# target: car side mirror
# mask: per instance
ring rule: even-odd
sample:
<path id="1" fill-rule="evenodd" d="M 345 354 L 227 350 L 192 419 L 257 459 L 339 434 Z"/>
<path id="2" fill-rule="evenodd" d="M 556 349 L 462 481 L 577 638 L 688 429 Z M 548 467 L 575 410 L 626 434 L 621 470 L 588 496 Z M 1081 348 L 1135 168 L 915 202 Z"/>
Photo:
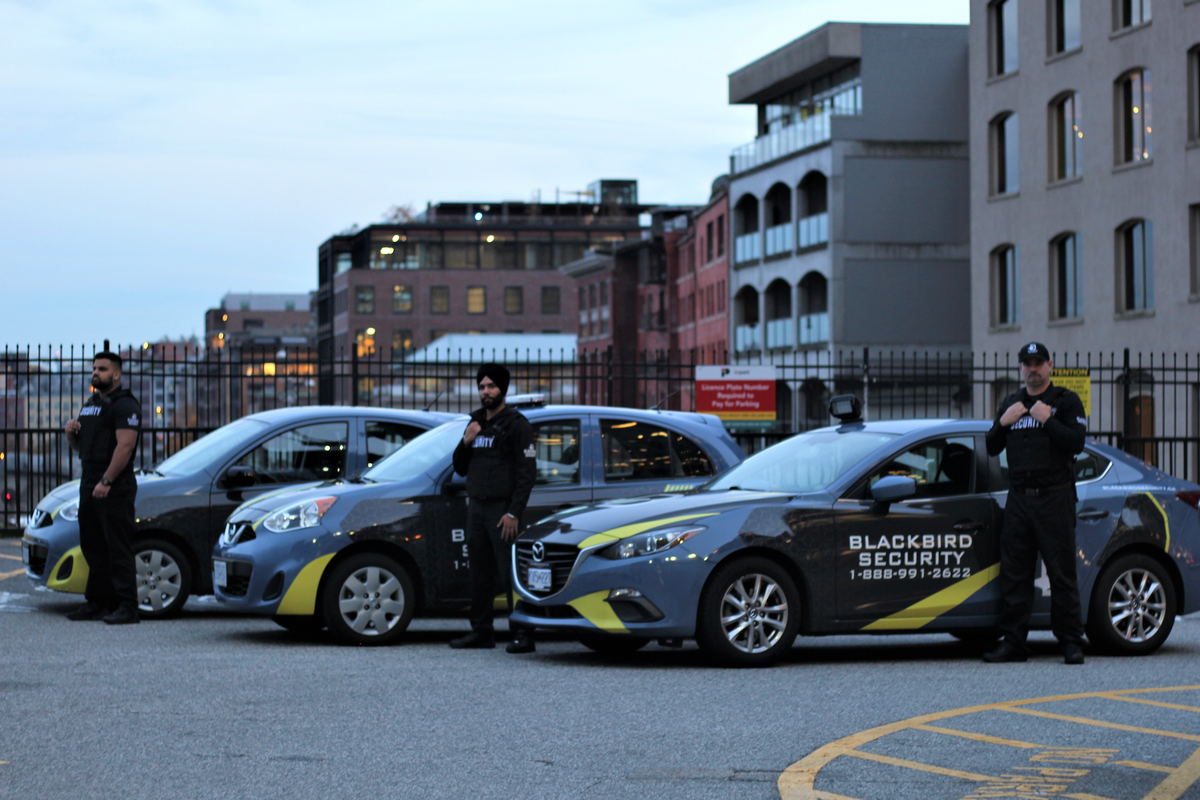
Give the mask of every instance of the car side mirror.
<path id="1" fill-rule="evenodd" d="M 222 482 L 226 488 L 235 490 L 249 487 L 257 484 L 257 478 L 254 470 L 250 467 L 242 465 L 236 465 L 229 468 L 224 474 Z"/>
<path id="2" fill-rule="evenodd" d="M 465 493 L 466 489 L 466 478 L 452 471 L 450 475 L 442 485 L 442 493 L 446 495 L 455 496 Z"/>
<path id="3" fill-rule="evenodd" d="M 891 503 L 914 497 L 916 493 L 916 483 L 913 478 L 901 476 L 885 476 L 878 481 L 869 489 L 874 502 L 872 509 L 875 513 L 884 514 L 888 512 Z"/>

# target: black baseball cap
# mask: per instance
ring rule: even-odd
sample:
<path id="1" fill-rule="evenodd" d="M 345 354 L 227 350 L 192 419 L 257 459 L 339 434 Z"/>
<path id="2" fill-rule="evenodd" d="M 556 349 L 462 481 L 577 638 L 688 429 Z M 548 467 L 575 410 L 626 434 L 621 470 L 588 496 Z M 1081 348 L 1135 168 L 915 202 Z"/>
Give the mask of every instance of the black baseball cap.
<path id="1" fill-rule="evenodd" d="M 1023 363 L 1026 359 L 1033 358 L 1037 358 L 1046 361 L 1050 361 L 1051 359 L 1048 349 L 1045 345 L 1039 342 L 1030 342 L 1018 351 L 1018 360 Z"/>

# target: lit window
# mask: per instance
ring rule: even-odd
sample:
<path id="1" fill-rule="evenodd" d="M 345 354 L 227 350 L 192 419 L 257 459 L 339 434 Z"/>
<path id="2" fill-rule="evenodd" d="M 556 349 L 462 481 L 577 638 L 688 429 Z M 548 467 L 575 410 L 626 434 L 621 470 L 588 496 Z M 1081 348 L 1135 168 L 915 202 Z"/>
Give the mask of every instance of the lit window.
<path id="1" fill-rule="evenodd" d="M 1122 77 L 1116 84 L 1117 104 L 1119 111 L 1118 147 L 1117 158 L 1118 163 L 1131 163 L 1151 158 L 1152 152 L 1151 76 L 1150 70 L 1135 70 Z"/>
<path id="2" fill-rule="evenodd" d="M 411 351 L 413 347 L 413 333 L 411 330 L 404 329 L 393 331 L 392 348 L 393 356 L 401 356 Z"/>
<path id="3" fill-rule="evenodd" d="M 486 287 L 478 286 L 468 287 L 467 298 L 467 310 L 469 314 L 482 314 L 486 313 Z"/>
<path id="4" fill-rule="evenodd" d="M 393 288 L 393 313 L 402 314 L 407 314 L 412 312 L 413 308 L 413 296 L 412 287 L 408 285 L 395 285 Z"/>
<path id="5" fill-rule="evenodd" d="M 375 350 L 375 328 L 369 328 L 364 330 L 358 330 L 356 333 L 356 348 L 359 358 L 373 354 Z"/>

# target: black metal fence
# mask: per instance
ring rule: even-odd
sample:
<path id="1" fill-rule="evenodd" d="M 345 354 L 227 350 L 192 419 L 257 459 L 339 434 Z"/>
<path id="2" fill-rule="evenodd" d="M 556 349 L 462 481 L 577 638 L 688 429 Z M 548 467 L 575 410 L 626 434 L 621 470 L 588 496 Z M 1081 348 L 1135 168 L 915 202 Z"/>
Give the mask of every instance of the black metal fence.
<path id="1" fill-rule="evenodd" d="M 474 372 L 482 360 L 506 362 L 513 374 L 512 393 L 542 393 L 548 402 L 695 410 L 695 366 L 707 364 L 773 364 L 776 369 L 777 421 L 762 430 L 733 432 L 746 450 L 751 452 L 800 431 L 828 424 L 827 403 L 833 394 L 854 393 L 862 398 L 867 419 L 992 417 L 1002 396 L 1019 386 L 1019 368 L 1012 355 L 924 352 L 810 351 L 773 359 L 747 359 L 713 351 L 616 353 L 612 350 L 565 352 L 463 350 L 439 359 L 414 356 L 398 361 L 379 353 L 352 353 L 326 360 L 306 348 L 213 350 L 147 344 L 123 348 L 124 382 L 143 404 L 144 427 L 137 466 L 148 468 L 213 429 L 245 415 L 274 408 L 323 403 L 466 412 L 478 406 Z M 1055 354 L 1056 380 L 1082 393 L 1088 406 L 1090 435 L 1117 446 L 1181 478 L 1196 480 L 1200 459 L 1200 354 L 1131 354 L 1128 352 Z M 57 485 L 78 476 L 80 466 L 67 446 L 62 425 L 75 416 L 89 393 L 93 347 L 22 347 L 6 347 L 0 365 L 0 510 L 0 528 L 19 528 L 40 498 Z"/>

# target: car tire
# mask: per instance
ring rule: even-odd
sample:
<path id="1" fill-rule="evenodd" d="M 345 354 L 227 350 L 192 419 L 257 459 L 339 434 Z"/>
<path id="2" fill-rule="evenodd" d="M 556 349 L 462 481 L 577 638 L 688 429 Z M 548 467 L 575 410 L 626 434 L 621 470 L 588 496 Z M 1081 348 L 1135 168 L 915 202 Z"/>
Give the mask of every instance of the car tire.
<path id="1" fill-rule="evenodd" d="M 311 615 L 273 615 L 271 620 L 281 627 L 289 631 L 300 634 L 313 634 L 319 632 L 325 628 L 324 619 L 318 614 Z"/>
<path id="2" fill-rule="evenodd" d="M 764 667 L 775 663 L 791 648 L 798 631 L 800 606 L 797 588 L 791 576 L 775 562 L 759 557 L 748 557 L 735 560 L 718 568 L 702 594 L 698 609 L 696 640 L 703 653 L 718 664 L 737 667 Z"/>
<path id="3" fill-rule="evenodd" d="M 349 558 L 334 567 L 325 583 L 322 601 L 325 622 L 330 631 L 344 641 L 358 645 L 381 646 L 395 642 L 408 627 L 414 612 L 415 596 L 412 582 L 406 570 L 392 558 L 378 553 L 362 553 Z"/>
<path id="4" fill-rule="evenodd" d="M 583 646 L 597 653 L 608 656 L 617 656 L 628 655 L 638 651 L 649 643 L 649 639 L 619 634 L 593 634 L 580 636 L 578 640 Z"/>
<path id="5" fill-rule="evenodd" d="M 164 540 L 148 539 L 134 544 L 139 616 L 143 619 L 164 619 L 178 616 L 190 595 L 192 584 L 192 572 L 190 562 L 176 546 Z"/>
<path id="6" fill-rule="evenodd" d="M 1092 644 L 1102 651 L 1113 655 L 1145 655 L 1157 650 L 1167 639 L 1173 627 L 1177 610 L 1175 586 L 1168 570 L 1161 562 L 1147 555 L 1132 554 L 1119 557 L 1104 567 L 1093 589 L 1087 626 L 1087 635 Z"/>

